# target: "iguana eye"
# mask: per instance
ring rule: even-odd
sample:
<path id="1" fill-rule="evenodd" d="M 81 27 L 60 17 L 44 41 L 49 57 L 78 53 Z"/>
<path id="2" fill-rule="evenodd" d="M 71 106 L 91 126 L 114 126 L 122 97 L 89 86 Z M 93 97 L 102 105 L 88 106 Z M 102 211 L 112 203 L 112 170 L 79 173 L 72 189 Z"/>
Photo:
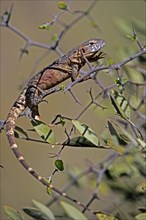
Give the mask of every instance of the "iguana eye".
<path id="1" fill-rule="evenodd" d="M 91 40 L 90 45 L 93 45 L 95 43 L 92 41 Z"/>

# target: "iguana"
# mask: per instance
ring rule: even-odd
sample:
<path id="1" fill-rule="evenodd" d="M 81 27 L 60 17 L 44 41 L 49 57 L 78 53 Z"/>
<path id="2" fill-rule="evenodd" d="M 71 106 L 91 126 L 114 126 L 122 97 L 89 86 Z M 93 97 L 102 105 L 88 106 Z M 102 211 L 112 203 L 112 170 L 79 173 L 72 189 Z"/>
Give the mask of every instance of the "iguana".
<path id="1" fill-rule="evenodd" d="M 82 67 L 88 62 L 93 62 L 98 60 L 104 57 L 103 53 L 100 51 L 105 45 L 105 41 L 101 39 L 90 39 L 73 49 L 65 55 L 58 59 L 50 65 L 47 66 L 36 74 L 31 79 L 26 85 L 13 105 L 9 111 L 6 121 L 6 134 L 11 148 L 14 154 L 19 161 L 25 169 L 44 185 L 48 186 L 58 193 L 64 196 L 68 197 L 66 194 L 61 192 L 49 183 L 28 165 L 21 153 L 19 152 L 18 147 L 15 141 L 14 135 L 14 131 L 16 120 L 25 109 L 28 108 L 32 111 L 32 117 L 35 119 L 39 119 L 38 103 L 37 101 L 42 93 L 57 85 L 69 78 L 73 81 L 79 76 L 79 72 Z"/>

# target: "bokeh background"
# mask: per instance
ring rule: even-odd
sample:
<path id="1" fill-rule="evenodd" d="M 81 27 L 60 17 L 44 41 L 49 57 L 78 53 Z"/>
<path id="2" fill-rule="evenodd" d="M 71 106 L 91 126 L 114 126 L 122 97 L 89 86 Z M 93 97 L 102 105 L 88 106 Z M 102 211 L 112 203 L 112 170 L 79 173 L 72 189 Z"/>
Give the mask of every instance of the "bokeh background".
<path id="1" fill-rule="evenodd" d="M 145 1 L 119 0 L 102 0 L 97 2 L 96 6 L 92 10 L 90 14 L 98 26 L 98 29 L 93 28 L 89 19 L 84 17 L 69 29 L 60 42 L 59 46 L 62 52 L 65 53 L 80 43 L 90 38 L 103 38 L 106 42 L 106 46 L 104 50 L 108 57 L 112 57 L 117 62 L 119 61 L 116 55 L 117 50 L 122 46 L 124 47 L 129 46 L 129 42 L 126 37 L 118 32 L 115 23 L 116 19 L 120 17 L 126 21 L 133 19 L 145 20 Z M 0 96 L 1 100 L 0 107 L 0 119 L 5 120 L 9 109 L 17 97 L 22 88 L 31 75 L 58 58 L 58 55 L 52 51 L 47 54 L 42 60 L 41 57 L 46 50 L 38 47 L 33 47 L 29 48 L 29 55 L 24 55 L 20 61 L 20 49 L 24 47 L 25 42 L 18 36 L 6 28 L 1 27 L 0 38 L 1 53 L 0 74 L 0 87 L 1 85 Z M 1 220 L 7 219 L 3 209 L 3 205 L 9 205 L 19 210 L 23 207 L 31 205 L 31 200 L 35 199 L 44 203 L 48 201 L 48 196 L 43 186 L 29 175 L 18 162 L 11 151 L 5 136 L 4 130 L 1 135 L 1 163 L 5 168 L 0 170 L 1 174 Z M 17 1 L 1 0 L 0 5 L 1 16 L 13 3 L 13 8 L 11 20 L 11 24 L 35 41 L 50 45 L 52 42 L 52 36 L 61 32 L 63 27 L 56 22 L 50 31 L 44 30 L 40 30 L 38 26 L 51 21 L 54 15 L 61 13 L 57 6 L 57 1 Z M 42 120 L 48 123 L 52 120 L 55 115 L 60 114 L 73 118 L 75 118 L 90 100 L 87 91 L 92 87 L 95 94 L 99 91 L 94 82 L 90 81 L 75 86 L 73 90 L 76 97 L 82 105 L 76 104 L 70 94 L 60 93 L 47 97 L 48 104 L 40 104 Z M 17 139 L 17 142 L 21 151 L 29 163 L 43 176 L 49 176 L 54 168 L 53 159 L 49 159 L 49 153 L 58 151 L 60 147 L 55 147 L 55 149 L 51 149 L 50 145 L 35 143 Z M 94 162 L 102 159 L 108 152 L 104 150 L 95 151 L 94 149 L 84 149 L 66 148 L 61 155 L 65 163 L 65 168 L 76 166 L 83 168 L 86 166 L 85 158 Z M 83 117 L 80 119 L 89 125 L 99 134 L 101 134 L 106 125 L 105 123 L 110 114 L 110 110 L 102 112 L 101 109 L 90 108 Z M 92 1 L 77 0 L 73 0 L 71 4 L 71 10 L 86 10 Z M 67 180 L 64 173 L 58 173 L 53 180 L 54 185 L 59 188 L 65 184 Z M 60 126 L 54 129 L 58 141 L 63 141 L 65 138 L 64 129 Z M 69 13 L 65 13 L 60 18 L 66 25 L 77 15 Z M 16 123 L 26 129 L 31 128 L 29 119 L 22 118 Z M 105 84 L 109 84 L 111 79 L 106 76 L 102 76 L 101 78 Z M 89 198 L 85 193 L 83 201 Z M 78 197 L 76 193 L 75 197 Z"/>

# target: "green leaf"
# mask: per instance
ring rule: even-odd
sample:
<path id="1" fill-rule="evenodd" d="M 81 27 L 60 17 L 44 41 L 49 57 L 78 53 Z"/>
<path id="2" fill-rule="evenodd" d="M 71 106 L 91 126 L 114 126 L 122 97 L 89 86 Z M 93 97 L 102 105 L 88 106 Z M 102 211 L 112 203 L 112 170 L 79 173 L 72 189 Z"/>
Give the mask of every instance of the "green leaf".
<path id="1" fill-rule="evenodd" d="M 146 149 L 146 143 L 142 140 L 139 138 L 137 138 L 137 141 L 143 149 Z"/>
<path id="2" fill-rule="evenodd" d="M 20 138 L 19 133 L 14 130 L 14 134 L 15 138 Z"/>
<path id="3" fill-rule="evenodd" d="M 117 218 L 112 215 L 102 212 L 97 212 L 96 216 L 98 219 L 99 220 L 119 220 Z"/>
<path id="4" fill-rule="evenodd" d="M 128 103 L 125 97 L 117 92 L 118 91 L 112 90 L 112 93 L 114 97 L 111 97 L 112 103 L 114 106 L 117 112 L 118 113 L 122 116 L 121 117 L 125 118 L 130 119 L 130 108 Z"/>
<path id="5" fill-rule="evenodd" d="M 141 104 L 142 104 L 141 101 L 142 101 L 142 97 L 140 95 L 139 97 L 135 95 L 137 94 L 135 94 L 136 92 L 137 91 L 133 90 L 130 92 L 134 94 L 131 94 L 129 102 L 131 107 L 131 108 L 136 109 L 137 109 L 137 107 Z M 145 110 L 145 105 L 144 104 L 142 105 L 141 106 L 141 111 L 144 112 Z M 130 87 L 130 84 L 129 85 Z"/>
<path id="6" fill-rule="evenodd" d="M 113 58 L 110 58 L 108 61 L 107 65 L 110 66 L 112 65 L 114 61 Z"/>
<path id="7" fill-rule="evenodd" d="M 144 78 L 142 74 L 134 67 L 133 69 L 133 67 L 125 66 L 124 67 L 124 68 L 128 77 L 132 82 L 139 83 L 144 83 Z"/>
<path id="8" fill-rule="evenodd" d="M 47 187 L 47 192 L 50 196 L 52 192 L 52 189 L 49 187 Z"/>
<path id="9" fill-rule="evenodd" d="M 66 3 L 62 1 L 61 1 L 57 3 L 57 7 L 62 10 L 67 10 L 68 7 Z"/>
<path id="10" fill-rule="evenodd" d="M 99 27 L 96 22 L 97 21 L 92 20 L 90 23 L 93 28 L 99 28 Z"/>
<path id="11" fill-rule="evenodd" d="M 18 126 L 15 126 L 15 130 L 21 133 L 27 138 L 29 138 L 27 132 L 25 130 Z"/>
<path id="12" fill-rule="evenodd" d="M 77 136 L 79 137 L 75 137 L 71 139 L 64 142 L 65 145 L 72 147 L 72 146 L 76 147 L 89 148 L 103 148 L 108 149 L 106 148 L 110 149 L 106 146 L 100 146 L 100 144 L 98 144 L 98 146 L 94 144 L 84 137 L 82 136 Z"/>
<path id="13" fill-rule="evenodd" d="M 88 140 L 93 144 L 97 146 L 99 145 L 99 141 L 97 136 L 96 134 L 91 128 L 84 124 L 79 122 L 80 121 L 74 120 L 72 120 L 72 122 L 73 124 L 83 137 L 84 137 Z"/>
<path id="14" fill-rule="evenodd" d="M 136 216 L 135 217 L 136 220 L 146 220 L 146 213 L 142 213 L 140 214 L 139 214 Z"/>
<path id="15" fill-rule="evenodd" d="M 53 34 L 52 39 L 55 43 L 58 39 L 58 34 Z"/>
<path id="16" fill-rule="evenodd" d="M 45 141 L 51 144 L 54 144 L 55 142 L 55 137 L 52 130 L 51 129 L 48 125 L 41 121 L 37 120 L 34 121 L 33 119 L 31 122 L 35 130 L 40 137 Z"/>
<path id="17" fill-rule="evenodd" d="M 51 23 L 46 23 L 44 24 L 39 26 L 38 28 L 41 29 L 48 30 L 48 31 L 53 27 L 49 24 Z"/>
<path id="18" fill-rule="evenodd" d="M 126 35 L 126 37 L 133 41 L 136 40 L 136 37 L 132 35 Z"/>
<path id="19" fill-rule="evenodd" d="M 55 161 L 55 165 L 58 170 L 63 171 L 64 169 L 63 161 L 58 159 L 56 160 Z"/>
<path id="20" fill-rule="evenodd" d="M 124 163 L 120 162 L 122 163 L 118 163 L 111 165 L 108 169 L 108 171 L 110 175 L 113 179 L 116 179 L 123 176 L 127 176 L 131 177 L 135 174 L 137 174 L 137 171 L 135 167 L 131 165 L 127 165 L 127 163 Z"/>
<path id="21" fill-rule="evenodd" d="M 41 220 L 48 220 L 48 217 L 45 215 L 39 210 L 35 208 L 31 207 L 27 207 L 23 208 L 23 211 L 28 215 L 36 219 Z"/>
<path id="22" fill-rule="evenodd" d="M 62 90 L 60 91 L 64 91 L 66 87 L 64 84 L 63 84 L 58 87 Z"/>
<path id="23" fill-rule="evenodd" d="M 125 98 L 125 97 L 113 90 L 112 89 L 113 96 L 111 93 L 110 96 L 111 102 L 115 109 L 118 115 L 122 116 L 120 117 L 128 121 L 128 123 L 130 123 L 135 131 L 136 137 L 139 138 L 143 140 L 143 137 L 140 131 L 135 125 L 129 118 L 130 118 L 130 108 L 126 99 Z"/>
<path id="24" fill-rule="evenodd" d="M 107 140 L 107 144 L 109 147 L 113 149 L 119 153 L 123 154 L 124 152 L 125 154 L 125 148 L 123 146 L 119 145 L 119 144 L 118 140 L 116 136 L 111 136 L 113 137 L 109 137 Z"/>
<path id="25" fill-rule="evenodd" d="M 67 203 L 63 201 L 59 202 L 61 203 L 61 205 L 65 211 L 67 215 L 73 219 L 74 220 L 80 220 L 78 219 L 83 220 L 87 220 L 87 218 L 83 213 L 73 206 L 68 203 Z"/>
<path id="26" fill-rule="evenodd" d="M 120 107 L 116 101 L 113 95 L 110 95 L 111 102 L 113 106 L 114 107 L 117 114 L 121 116 L 121 117 L 125 119 L 125 116 L 121 110 Z"/>
<path id="27" fill-rule="evenodd" d="M 51 220 L 55 220 L 55 217 L 51 210 L 48 208 L 43 204 L 35 200 L 32 200 L 33 204 L 39 209 L 44 216 L 46 216 L 46 219 Z"/>
<path id="28" fill-rule="evenodd" d="M 58 118 L 60 119 L 59 123 L 63 126 L 64 126 L 66 122 L 64 118 L 61 116 Z"/>
<path id="29" fill-rule="evenodd" d="M 112 136 L 116 136 L 117 138 L 117 139 L 121 145 L 129 144 L 131 142 L 131 138 L 133 140 L 129 133 L 123 128 L 119 125 L 118 124 L 111 121 L 108 121 L 108 127 L 110 132 Z"/>
<path id="30" fill-rule="evenodd" d="M 142 181 L 144 182 L 139 183 L 136 188 L 136 190 L 135 188 L 136 192 L 138 192 L 142 194 L 145 194 L 146 192 L 146 181 Z"/>
<path id="31" fill-rule="evenodd" d="M 70 146 L 85 147 L 96 147 L 97 149 L 97 145 L 94 144 L 84 137 L 82 136 L 77 136 L 79 137 L 75 137 L 71 139 L 66 141 L 64 144 Z"/>
<path id="32" fill-rule="evenodd" d="M 12 220 L 24 220 L 24 217 L 16 210 L 11 207 L 7 206 L 4 206 L 5 213 L 6 213 L 8 217 Z"/>

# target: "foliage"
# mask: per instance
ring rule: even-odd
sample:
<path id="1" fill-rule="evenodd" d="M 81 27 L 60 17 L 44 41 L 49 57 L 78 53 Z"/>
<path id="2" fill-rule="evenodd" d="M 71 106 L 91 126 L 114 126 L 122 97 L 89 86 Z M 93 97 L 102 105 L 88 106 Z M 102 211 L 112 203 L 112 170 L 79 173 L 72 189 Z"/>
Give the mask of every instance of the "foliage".
<path id="1" fill-rule="evenodd" d="M 66 86 L 59 86 L 48 94 L 60 91 L 69 91 L 75 100 L 78 101 L 72 92 L 72 87 L 79 82 L 83 78 L 92 75 L 92 79 L 96 79 L 96 83 L 100 90 L 96 95 L 93 95 L 91 90 L 89 91 L 90 101 L 83 109 L 79 116 L 74 119 L 59 115 L 52 120 L 52 125 L 55 126 L 61 125 L 65 132 L 67 138 L 60 143 L 57 139 L 57 135 L 53 131 L 50 125 L 44 122 L 35 120 L 31 120 L 32 128 L 27 131 L 17 125 L 15 128 L 15 138 L 22 138 L 27 141 L 32 140 L 37 142 L 49 144 L 53 146 L 60 145 L 62 149 L 52 157 L 55 157 L 54 166 L 54 170 L 50 176 L 48 191 L 50 195 L 54 195 L 46 205 L 33 200 L 33 207 L 27 207 L 23 208 L 24 212 L 35 219 L 45 220 L 49 219 L 52 220 L 57 219 L 58 214 L 49 208 L 50 204 L 59 202 L 58 203 L 62 211 L 59 214 L 62 218 L 78 220 L 79 219 L 88 219 L 85 213 L 88 209 L 91 215 L 94 215 L 94 219 L 105 220 L 107 219 L 112 220 L 135 219 L 140 220 L 146 218 L 146 209 L 144 205 L 146 190 L 145 181 L 146 173 L 145 169 L 146 165 L 145 158 L 146 147 L 145 138 L 146 123 L 145 108 L 145 101 L 146 95 L 145 91 L 146 85 L 145 81 L 146 75 L 145 69 L 146 53 L 145 45 L 143 45 L 138 37 L 139 35 L 143 38 L 145 31 L 145 27 L 142 21 L 132 19 L 130 24 L 120 18 L 115 22 L 120 32 L 129 39 L 129 48 L 128 55 L 126 49 L 121 47 L 117 55 L 120 62 L 115 63 L 112 57 L 106 60 L 107 66 L 104 66 L 102 62 L 96 67 L 89 67 L 89 70 L 78 79 L 70 83 Z M 66 146 L 77 148 L 82 147 L 82 149 L 87 148 L 93 149 L 97 152 L 102 149 L 108 152 L 105 158 L 95 164 L 89 161 L 88 167 L 82 170 L 78 168 L 66 169 L 66 163 L 61 158 L 61 154 Z M 93 105 L 97 107 L 102 111 L 112 110 L 112 116 L 107 119 L 103 132 L 99 134 L 90 127 L 87 123 L 79 119 Z M 63 196 L 69 200 L 66 202 L 62 200 L 58 202 L 59 196 L 52 193 L 51 184 L 56 171 L 64 171 L 68 179 L 68 183 L 61 190 L 57 189 Z M 39 26 L 40 29 L 49 31 L 62 15 L 67 12 L 72 13 L 69 5 L 62 1 L 57 3 L 57 7 L 62 11 L 51 21 Z M 76 199 L 71 194 L 71 197 L 66 196 L 66 191 L 72 187 L 73 185 L 78 191 L 81 189 L 90 190 L 91 193 L 90 198 L 82 203 Z M 101 201 L 106 198 L 106 201 L 112 195 L 113 202 L 109 201 L 108 212 L 105 212 L 105 208 L 97 211 L 90 208 L 93 201 Z M 53 44 L 50 46 L 46 45 L 46 49 L 52 49 L 56 51 L 61 40 L 67 30 L 65 26 L 63 32 L 52 35 Z M 11 220 L 24 220 L 23 215 L 16 210 L 6 205 L 4 208 L 7 215 Z M 15 28 L 9 24 L 12 8 L 1 16 L 1 25 L 14 31 Z M 101 85 L 98 75 L 99 70 L 105 74 L 109 74 L 112 82 L 110 86 Z M 21 55 L 32 45 L 45 47 L 27 38 L 23 35 L 26 41 L 26 45 L 24 47 Z M 133 52 L 133 41 L 140 50 L 137 52 Z M 38 139 L 31 139 L 32 132 L 38 133 Z M 91 27 L 97 28 L 96 22 L 91 18 Z M 73 204 L 69 202 L 73 202 L 83 208 L 82 212 Z M 135 29 L 131 30 L 131 23 L 135 25 Z M 15 30 L 20 37 L 20 31 Z M 90 6 L 86 13 L 90 13 Z M 1 129 L 5 124 L 1 122 Z M 101 104 L 106 105 L 108 102 L 108 106 L 104 107 Z"/>

